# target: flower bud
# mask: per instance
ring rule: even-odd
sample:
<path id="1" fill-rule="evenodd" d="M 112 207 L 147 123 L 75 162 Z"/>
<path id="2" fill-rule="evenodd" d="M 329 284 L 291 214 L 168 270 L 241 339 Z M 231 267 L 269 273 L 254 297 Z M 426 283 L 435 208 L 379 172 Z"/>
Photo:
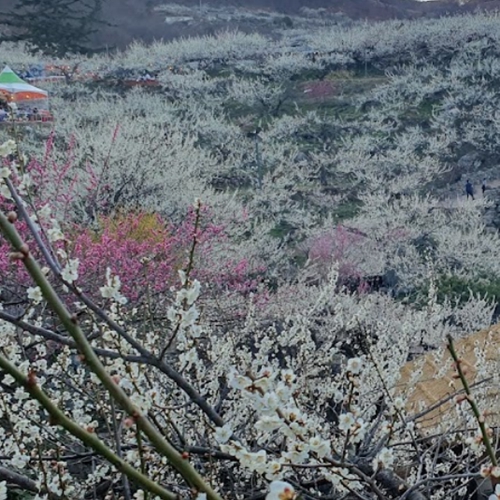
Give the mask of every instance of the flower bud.
<path id="1" fill-rule="evenodd" d="M 36 386 L 36 373 L 33 369 L 29 370 L 27 378 L 27 383 L 28 387 L 31 387 Z"/>
<path id="2" fill-rule="evenodd" d="M 25 243 L 23 243 L 19 249 L 21 253 L 22 253 L 24 257 L 27 257 L 29 254 L 29 248 L 27 244 Z"/>
<path id="3" fill-rule="evenodd" d="M 134 419 L 130 417 L 128 417 L 124 419 L 123 422 L 125 428 L 130 428 L 134 426 Z"/>

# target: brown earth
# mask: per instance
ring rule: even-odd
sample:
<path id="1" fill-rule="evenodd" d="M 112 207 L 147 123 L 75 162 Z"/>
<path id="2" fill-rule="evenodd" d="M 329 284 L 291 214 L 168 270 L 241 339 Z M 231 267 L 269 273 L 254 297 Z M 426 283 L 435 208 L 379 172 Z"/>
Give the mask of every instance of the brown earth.
<path id="1" fill-rule="evenodd" d="M 398 393 L 407 397 L 406 410 L 411 417 L 419 416 L 416 420 L 418 427 L 423 434 L 433 434 L 440 425 L 455 429 L 463 427 L 459 414 L 456 410 L 457 404 L 463 405 L 462 410 L 467 414 L 472 413 L 466 401 L 457 403 L 457 399 L 464 391 L 460 380 L 456 378 L 456 371 L 450 355 L 444 346 L 440 350 L 430 352 L 404 365 L 401 370 L 401 379 L 398 385 Z M 499 389 L 492 381 L 478 375 L 478 363 L 499 366 L 500 325 L 496 325 L 454 342 L 455 348 L 460 359 L 468 382 L 472 389 L 481 411 L 486 411 L 488 415 L 486 421 L 490 426 L 498 427 L 500 423 L 500 408 L 498 404 L 500 393 Z M 484 353 L 484 359 L 478 359 L 478 353 Z"/>

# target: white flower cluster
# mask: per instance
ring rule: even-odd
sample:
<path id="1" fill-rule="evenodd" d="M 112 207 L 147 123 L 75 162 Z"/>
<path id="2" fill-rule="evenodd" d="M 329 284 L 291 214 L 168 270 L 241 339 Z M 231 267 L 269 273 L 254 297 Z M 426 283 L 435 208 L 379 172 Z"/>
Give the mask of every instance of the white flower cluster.
<path id="1" fill-rule="evenodd" d="M 269 487 L 269 492 L 266 496 L 266 500 L 293 500 L 297 498 L 297 494 L 293 486 L 288 483 L 284 481 L 272 481 Z"/>
<path id="2" fill-rule="evenodd" d="M 78 275 L 79 259 L 69 259 L 66 264 L 61 273 L 62 279 L 70 284 L 74 282 L 78 279 Z"/>
<path id="3" fill-rule="evenodd" d="M 11 175 L 11 167 L 3 165 L 5 166 L 0 166 L 0 196 L 7 199 L 11 199 L 11 194 L 9 188 L 3 180 L 9 178 Z M 4 158 L 9 156 L 17 151 L 17 146 L 16 142 L 12 140 L 8 140 L 0 146 L 0 158 Z"/>
<path id="4" fill-rule="evenodd" d="M 116 275 L 112 275 L 110 267 L 106 268 L 106 285 L 99 288 L 102 297 L 106 298 L 110 298 L 118 303 L 123 305 L 127 303 L 127 298 L 122 295 L 120 291 L 121 285 L 120 277 Z"/>
<path id="5" fill-rule="evenodd" d="M 295 375 L 289 370 L 274 371 L 269 368 L 263 368 L 254 376 L 240 375 L 234 368 L 230 375 L 230 386 L 243 392 L 260 416 L 255 423 L 259 443 L 266 443 L 270 440 L 275 441 L 279 435 L 285 437 L 286 447 L 279 457 L 271 457 L 264 449 L 254 452 L 248 451 L 242 443 L 231 439 L 232 431 L 228 425 L 216 430 L 216 438 L 221 444 L 221 449 L 237 458 L 242 466 L 265 475 L 269 479 L 282 477 L 285 465 L 293 464 L 297 465 L 332 456 L 332 447 L 330 442 L 318 435 L 313 421 L 304 413 L 297 408 L 293 395 L 297 388 L 294 383 Z"/>
<path id="6" fill-rule="evenodd" d="M 34 304 L 38 304 L 43 300 L 43 296 L 40 287 L 36 286 L 37 287 L 31 287 L 27 289 L 27 292 L 28 298 L 34 302 Z"/>
<path id="7" fill-rule="evenodd" d="M 391 468 L 394 463 L 395 458 L 392 450 L 384 447 L 377 455 L 373 462 L 373 466 L 374 470 L 381 468 Z"/>
<path id="8" fill-rule="evenodd" d="M 54 242 L 62 240 L 66 239 L 65 238 L 60 226 L 59 222 L 55 219 L 51 219 L 52 224 L 51 226 L 47 231 L 47 235 L 50 242 Z"/>
<path id="9" fill-rule="evenodd" d="M 82 58 L 82 67 L 156 67 L 173 103 L 158 94 L 134 90 L 118 100 L 113 92 L 91 93 L 80 83 L 72 87 L 83 96 L 55 127 L 63 142 L 74 136 L 72 158 L 77 166 L 91 162 L 96 175 L 117 192 L 125 179 L 139 205 L 178 217 L 196 196 L 203 196 L 230 228 L 231 248 L 215 248 L 204 263 L 218 274 L 220 261 L 257 255 L 277 281 L 277 289 L 260 297 L 236 293 L 200 296 L 201 284 L 180 272 L 182 286 L 167 313 L 170 331 L 177 331 L 177 342 L 167 364 L 138 361 L 134 341 L 153 356 L 165 342 L 165 312 L 170 296 L 155 296 L 145 312 L 144 303 L 122 308 L 121 281 L 108 268 L 101 296 L 111 299 L 105 312 L 127 335 L 86 315 L 80 324 L 113 377 L 141 410 L 148 413 L 180 449 L 187 442 L 196 450 L 214 441 L 236 460 L 191 458 L 219 485 L 226 484 L 228 470 L 241 485 L 255 484 L 264 491 L 266 480 L 287 478 L 311 485 L 330 483 L 330 495 L 364 487 L 362 498 L 375 496 L 369 483 L 355 469 L 361 463 L 375 475 L 379 469 L 408 468 L 409 484 L 429 479 L 428 489 L 470 462 L 471 454 L 483 454 L 482 437 L 468 436 L 463 457 L 448 455 L 437 465 L 418 439 L 414 456 L 424 457 L 418 468 L 405 458 L 402 443 L 419 430 L 412 421 L 404 422 L 408 394 L 398 393 L 399 370 L 416 348 L 439 346 L 448 332 L 460 336 L 489 325 L 494 308 L 489 299 L 473 296 L 458 306 L 451 300 L 438 300 L 438 283 L 430 274 L 467 280 L 500 274 L 498 232 L 485 230 L 483 214 L 488 202 L 471 203 L 420 195 L 424 185 L 440 179 L 447 162 L 466 142 L 495 155 L 500 136 L 497 92 L 490 85 L 500 77 L 497 48 L 500 37 L 500 15 L 451 19 L 365 25 L 347 29 L 327 28 L 303 35 L 313 50 L 330 52 L 317 64 L 304 55 L 291 53 L 295 30 L 276 43 L 262 36 L 232 33 L 147 46 L 138 43 L 115 57 Z M 19 327 L 0 321 L 1 350 L 25 375 L 36 373 L 37 381 L 76 423 L 116 448 L 112 430 L 117 423 L 126 460 L 163 484 L 178 484 L 178 477 L 150 443 L 139 453 L 134 421 L 111 406 L 107 392 L 58 330 L 47 332 L 56 322 L 47 309 L 28 307 L 23 319 L 35 328 L 20 333 Z M 54 426 L 33 424 L 33 415 L 41 415 L 40 407 L 7 375 L 1 381 L 13 390 L 0 392 L 0 413 L 11 425 L 0 427 L 0 440 L 6 465 L 37 479 L 44 478 L 53 494 L 77 499 L 105 480 L 118 485 L 121 475 L 96 456 L 83 481 L 62 469 L 52 470 L 56 451 L 71 456 L 82 447 L 68 435 L 62 440 Z M 284 100 L 304 92 L 289 93 L 291 75 L 333 69 L 323 80 L 336 89 L 346 77 L 356 83 L 357 76 L 337 69 L 361 56 L 368 62 L 395 61 L 392 72 L 378 78 L 372 92 L 354 97 L 353 116 L 373 101 L 361 118 L 304 111 L 312 107 L 310 100 L 282 115 Z M 389 264 L 395 271 L 400 289 L 418 292 L 427 286 L 427 299 L 422 307 L 396 300 L 389 293 L 349 293 L 341 288 L 349 277 L 384 275 Z M 269 236 L 280 219 L 297 233 L 294 241 L 315 242 L 326 233 L 332 238 L 316 252 L 325 261 L 290 267 L 286 240 Z M 52 203 L 38 212 L 50 243 L 64 240 L 62 215 L 75 216 L 73 207 L 66 211 L 52 199 L 61 187 L 50 167 L 46 174 L 54 176 L 41 193 Z M 261 190 L 245 189 L 244 196 L 234 196 L 234 189 L 212 189 L 213 179 L 236 179 L 244 185 L 254 165 L 263 165 Z M 34 196 L 38 187 L 5 161 L 0 169 L 0 195 L 10 198 L 5 178 L 19 185 L 20 191 Z M 40 287 L 21 288 L 14 274 L 2 278 L 2 297 L 10 293 L 36 304 L 43 300 Z M 290 500 L 297 495 L 292 485 L 278 480 L 272 483 L 266 500 Z M 61 276 L 69 284 L 78 279 L 78 260 L 69 260 L 66 247 L 56 250 L 65 265 Z M 221 104 L 228 94 L 240 108 L 253 107 L 237 126 Z M 416 58 L 424 39 L 430 54 L 450 63 L 399 64 Z M 339 226 L 337 216 L 318 216 L 351 206 L 354 193 L 357 203 L 349 222 Z M 477 369 L 498 385 L 497 366 L 480 356 Z M 427 112 L 428 129 L 407 124 L 406 111 Z M 345 193 L 331 194 L 312 181 L 323 174 L 325 183 L 346 183 Z M 231 75 L 214 77 L 192 57 L 219 65 Z M 87 208 L 88 194 L 77 181 L 76 208 Z M 259 141 L 247 137 L 243 127 L 254 127 L 264 120 Z M 60 93 L 53 96 L 54 108 L 64 110 L 69 106 Z M 176 75 L 165 65 L 172 61 L 188 68 Z M 15 143 L 0 145 L 0 156 L 13 154 Z M 122 124 L 111 148 L 109 138 L 117 123 Z M 429 260 L 418 245 L 422 235 L 429 236 L 424 248 Z M 311 258 L 312 250 L 298 246 L 294 250 Z M 230 60 L 240 60 L 235 71 L 223 65 Z M 442 432 L 456 429 L 453 422 L 444 421 Z M 19 60 L 30 64 L 36 61 L 25 53 Z M 491 467 L 483 472 L 496 477 L 499 471 Z M 416 368 L 412 378 L 416 382 L 422 370 Z M 39 461 L 35 451 L 41 448 L 45 456 Z M 311 486 L 311 496 L 324 492 Z M 224 418 L 214 419 L 207 407 Z"/>
<path id="10" fill-rule="evenodd" d="M 187 339 L 186 335 L 192 338 L 198 338 L 203 332 L 198 320 L 200 315 L 195 303 L 199 296 L 201 289 L 201 285 L 199 281 L 195 279 L 192 282 L 188 280 L 184 271 L 180 270 L 179 275 L 181 281 L 182 287 L 177 293 L 174 305 L 169 308 L 167 312 L 167 317 L 179 331 L 176 339 L 182 343 Z"/>
<path id="11" fill-rule="evenodd" d="M 17 152 L 17 145 L 15 141 L 11 139 L 7 141 L 0 145 L 0 157 L 4 158 Z M 6 177 L 4 170 L 0 176 L 2 177 Z"/>

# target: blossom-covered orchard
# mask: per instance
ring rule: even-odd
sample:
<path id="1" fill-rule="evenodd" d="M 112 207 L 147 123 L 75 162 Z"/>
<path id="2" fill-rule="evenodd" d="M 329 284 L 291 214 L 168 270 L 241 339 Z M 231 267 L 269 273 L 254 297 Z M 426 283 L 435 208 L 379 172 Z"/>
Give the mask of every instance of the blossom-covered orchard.
<path id="1" fill-rule="evenodd" d="M 455 366 L 457 385 L 450 387 L 451 415 L 429 429 L 424 422 L 432 407 L 407 405 L 425 370 L 419 354 L 453 348 L 453 340 L 490 326 L 497 313 L 500 239 L 491 211 L 495 204 L 497 70 L 500 19 L 495 13 L 455 18 L 315 28 L 311 34 L 299 28 L 280 31 L 273 38 L 235 32 L 144 46 L 136 43 L 125 52 L 54 63 L 76 64 L 96 77 L 51 85 L 52 110 L 57 119 L 51 126 L 2 126 L 0 185 L 0 498 L 49 498 L 284 499 L 303 498 L 422 499 L 494 497 L 497 482 L 496 423 L 487 411 L 498 402 L 489 389 L 497 383 L 498 361 L 484 354 L 494 341 L 476 347 L 476 383 L 468 387 L 466 371 L 451 354 L 434 375 L 437 379 Z M 129 89 L 120 84 L 120 70 L 141 71 L 146 66 L 159 85 Z M 469 201 L 462 194 L 463 179 L 470 178 L 476 186 L 486 176 L 491 189 Z M 13 68 L 35 60 L 19 46 L 5 46 Z M 402 385 L 401 368 L 412 358 L 416 364 L 408 384 Z"/>

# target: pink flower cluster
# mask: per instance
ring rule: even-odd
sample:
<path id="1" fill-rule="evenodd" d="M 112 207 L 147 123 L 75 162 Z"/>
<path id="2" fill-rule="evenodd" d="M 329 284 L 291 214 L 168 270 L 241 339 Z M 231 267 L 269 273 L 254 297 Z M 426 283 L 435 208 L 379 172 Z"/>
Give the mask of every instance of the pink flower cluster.
<path id="1" fill-rule="evenodd" d="M 210 223 L 203 225 L 203 219 L 208 216 L 207 208 L 201 216 L 202 223 L 197 229 L 195 224 L 196 216 L 194 210 L 190 210 L 182 223 L 176 226 L 168 223 L 157 214 L 140 213 L 128 213 L 118 217 L 105 217 L 100 220 L 101 231 L 97 232 L 89 228 L 74 225 L 72 230 L 71 257 L 80 259 L 79 274 L 85 278 L 79 281 L 88 288 L 87 292 L 98 289 L 98 285 L 102 284 L 107 268 L 111 269 L 112 274 L 120 276 L 123 294 L 131 301 L 138 302 L 145 298 L 146 293 L 151 297 L 168 292 L 171 286 L 178 287 L 178 271 L 187 267 L 194 238 L 196 238 L 192 276 L 207 284 L 206 288 L 213 288 L 244 292 L 256 287 L 257 283 L 248 261 L 244 259 L 237 261 L 219 259 L 217 253 L 221 243 L 229 245 L 223 226 Z"/>
<path id="2" fill-rule="evenodd" d="M 320 234 L 310 240 L 309 249 L 309 259 L 318 265 L 319 273 L 328 273 L 331 265 L 336 262 L 338 266 L 339 276 L 341 280 L 346 278 L 355 277 L 360 277 L 361 273 L 358 265 L 356 251 L 363 243 L 364 236 L 358 232 L 351 230 L 340 224 L 334 229 Z"/>
<path id="3" fill-rule="evenodd" d="M 255 290 L 259 284 L 264 268 L 253 266 L 247 258 L 229 258 L 231 242 L 224 226 L 211 222 L 215 217 L 208 207 L 202 206 L 199 215 L 194 208 L 190 209 L 181 223 L 174 225 L 157 214 L 138 210 L 128 210 L 101 206 L 96 195 L 101 181 L 87 165 L 87 175 L 79 179 L 74 172 L 71 155 L 71 144 L 68 150 L 67 161 L 61 164 L 51 160 L 52 136 L 47 143 L 46 154 L 42 160 L 31 160 L 26 168 L 31 180 L 29 211 L 32 215 L 48 205 L 51 214 L 56 214 L 65 238 L 51 243 L 45 238 L 51 216 L 39 220 L 45 245 L 52 246 L 53 252 L 63 250 L 69 259 L 79 259 L 77 285 L 88 294 L 98 297 L 100 287 L 105 285 L 107 268 L 121 279 L 121 291 L 133 305 L 152 299 L 179 285 L 178 271 L 187 267 L 191 258 L 191 277 L 199 279 L 204 285 L 204 289 L 218 293 L 224 291 L 247 293 Z M 22 266 L 9 258 L 11 249 L 0 233 L 0 273 L 2 280 L 22 295 L 24 289 L 32 284 Z M 98 216 L 92 225 L 72 219 L 75 203 L 82 203 L 81 185 L 86 196 L 84 200 L 96 206 Z M 20 220 L 15 224 L 35 256 L 40 256 L 24 221 Z M 0 195 L 0 209 L 5 212 L 16 209 L 14 203 Z M 11 178 L 14 185 L 19 186 L 23 178 L 13 167 Z M 77 196 L 77 182 L 81 191 Z"/>

